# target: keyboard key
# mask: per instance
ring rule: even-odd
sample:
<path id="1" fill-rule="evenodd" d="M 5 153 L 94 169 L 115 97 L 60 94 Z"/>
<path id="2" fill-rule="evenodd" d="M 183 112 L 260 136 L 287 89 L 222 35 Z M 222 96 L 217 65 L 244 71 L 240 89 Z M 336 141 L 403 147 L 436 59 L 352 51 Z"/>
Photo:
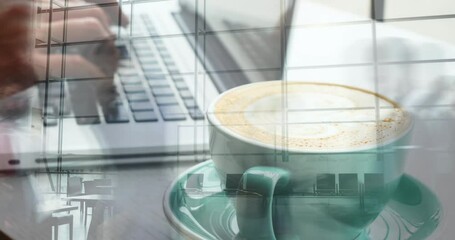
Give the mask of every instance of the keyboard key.
<path id="1" fill-rule="evenodd" d="M 189 113 L 192 119 L 193 118 L 195 120 L 199 120 L 204 119 L 204 113 L 197 107 L 193 107 L 195 108 L 188 108 Z"/>
<path id="2" fill-rule="evenodd" d="M 185 106 L 189 109 L 196 107 L 197 107 L 197 104 L 194 98 L 191 98 L 187 99 L 183 99 Z"/>
<path id="3" fill-rule="evenodd" d="M 132 46 L 136 48 L 136 47 L 139 48 L 145 48 L 150 46 L 150 44 L 146 41 L 134 41 L 132 44 Z"/>
<path id="4" fill-rule="evenodd" d="M 144 93 L 145 91 L 145 90 L 142 84 L 138 84 L 136 85 L 127 85 L 123 86 L 125 92 L 128 93 Z"/>
<path id="5" fill-rule="evenodd" d="M 120 60 L 119 63 L 119 67 L 124 68 L 132 68 L 134 67 L 133 62 L 130 61 L 132 60 L 126 59 L 124 60 Z"/>
<path id="6" fill-rule="evenodd" d="M 139 43 L 134 43 L 133 46 L 134 50 L 137 52 L 142 50 L 151 51 L 150 46 L 149 44 L 145 42 L 146 43 L 137 44 Z"/>
<path id="7" fill-rule="evenodd" d="M 156 38 L 154 40 L 155 45 L 156 44 L 163 44 L 164 43 L 162 39 Z"/>
<path id="8" fill-rule="evenodd" d="M 149 99 L 147 95 L 148 94 L 142 93 L 135 93 L 131 94 L 127 94 L 127 97 L 128 101 L 133 102 L 149 101 Z"/>
<path id="9" fill-rule="evenodd" d="M 178 81 L 184 81 L 184 78 L 180 76 L 175 75 L 171 78 L 173 78 L 173 80 L 177 82 Z"/>
<path id="10" fill-rule="evenodd" d="M 146 101 L 148 102 L 132 102 L 130 105 L 131 110 L 134 111 L 140 111 L 153 110 L 154 108 L 151 102 Z"/>
<path id="11" fill-rule="evenodd" d="M 144 30 L 139 28 L 134 28 L 134 26 L 132 31 L 133 35 L 140 36 L 149 34 Z"/>
<path id="12" fill-rule="evenodd" d="M 147 45 L 150 43 L 147 40 L 143 39 L 135 39 L 133 40 L 132 41 L 132 45 Z M 138 22 L 142 22 L 142 20 L 138 18 L 134 18 L 133 20 L 134 20 L 133 22 L 137 21 Z M 139 28 L 139 27 L 144 24 L 137 24 L 137 23 L 132 26 L 138 28 Z"/>
<path id="13" fill-rule="evenodd" d="M 154 43 L 156 47 L 158 50 L 159 51 L 164 50 L 162 49 L 166 49 L 166 46 L 162 43 L 156 42 Z"/>
<path id="14" fill-rule="evenodd" d="M 146 57 L 142 56 L 143 57 L 139 57 L 139 60 L 141 64 L 158 64 L 158 61 L 156 57 L 152 57 L 150 56 Z"/>
<path id="15" fill-rule="evenodd" d="M 178 66 L 173 65 L 175 66 L 167 66 L 168 71 L 174 73 L 175 74 L 176 73 L 180 73 L 178 68 L 176 67 Z"/>
<path id="16" fill-rule="evenodd" d="M 159 106 L 168 105 L 173 105 L 178 104 L 177 99 L 176 100 L 175 96 L 160 96 L 155 98 L 156 101 Z"/>
<path id="17" fill-rule="evenodd" d="M 184 99 L 186 99 L 193 98 L 192 93 L 188 90 L 180 90 L 182 91 L 178 91 L 180 92 L 180 96 Z"/>
<path id="18" fill-rule="evenodd" d="M 141 54 L 139 53 L 144 52 L 150 53 L 150 51 L 153 55 L 153 50 L 151 49 L 151 45 L 148 43 L 142 43 L 144 44 L 140 43 L 142 44 L 134 44 L 134 48 L 137 54 Z"/>
<path id="19" fill-rule="evenodd" d="M 149 35 L 156 35 L 157 33 L 155 28 L 153 27 L 147 27 L 147 31 L 151 34 Z"/>
<path id="20" fill-rule="evenodd" d="M 157 64 L 142 64 L 142 68 L 144 72 L 151 72 L 149 73 L 158 72 L 162 72 L 162 71 L 161 67 Z"/>
<path id="21" fill-rule="evenodd" d="M 170 106 L 166 106 L 160 107 L 160 111 L 162 115 L 164 120 L 170 120 L 168 121 L 175 120 L 185 120 L 186 118 L 185 114 L 182 110 L 179 105 L 174 105 Z"/>
<path id="22" fill-rule="evenodd" d="M 175 64 L 174 63 L 174 61 L 172 59 L 165 57 L 163 57 L 163 60 L 166 66 L 169 65 Z"/>
<path id="23" fill-rule="evenodd" d="M 115 107 L 110 107 L 103 111 L 106 123 L 125 123 L 129 122 L 129 118 L 126 110 L 123 105 L 118 105 Z"/>
<path id="24" fill-rule="evenodd" d="M 141 67 L 144 69 L 153 68 L 151 69 L 156 68 L 160 68 L 160 66 L 158 62 L 154 63 L 141 63 Z"/>
<path id="25" fill-rule="evenodd" d="M 174 95 L 174 90 L 173 92 L 172 88 L 168 87 L 155 87 L 157 88 L 152 88 L 152 91 L 153 95 L 158 96 L 165 96 Z"/>
<path id="26" fill-rule="evenodd" d="M 176 83 L 175 81 L 175 85 L 178 90 L 188 90 L 187 84 L 186 83 L 181 81 L 177 81 Z"/>
<path id="27" fill-rule="evenodd" d="M 164 44 L 163 40 L 160 38 L 154 38 L 153 41 L 155 44 Z"/>
<path id="28" fill-rule="evenodd" d="M 120 82 L 121 80 L 122 84 L 136 84 L 141 82 L 140 77 L 136 75 L 137 76 L 124 76 L 120 77 Z"/>
<path id="29" fill-rule="evenodd" d="M 155 80 L 151 81 L 148 81 L 150 87 L 154 88 L 157 87 L 168 87 L 170 86 L 167 80 Z"/>
<path id="30" fill-rule="evenodd" d="M 126 59 L 130 58 L 130 55 L 126 46 L 125 45 L 121 45 L 116 47 L 118 51 L 120 58 L 121 59 Z"/>
<path id="31" fill-rule="evenodd" d="M 148 80 L 164 80 L 166 79 L 166 75 L 162 74 L 146 74 L 147 81 Z"/>
<path id="32" fill-rule="evenodd" d="M 154 52 L 152 50 L 146 49 L 141 49 L 137 51 L 136 52 L 137 56 L 142 57 L 148 57 L 155 56 Z"/>
<path id="33" fill-rule="evenodd" d="M 156 45 L 157 49 L 160 53 L 160 55 L 166 51 L 166 47 L 162 44 L 156 44 L 155 42 L 155 47 Z"/>
<path id="34" fill-rule="evenodd" d="M 164 48 L 160 51 L 160 55 L 162 58 L 166 58 L 171 59 L 171 56 L 169 52 Z"/>
<path id="35" fill-rule="evenodd" d="M 133 115 L 136 122 L 149 122 L 158 121 L 158 118 L 155 112 L 153 111 L 142 111 L 140 112 L 134 112 Z"/>
<path id="36" fill-rule="evenodd" d="M 119 75 L 123 77 L 124 76 L 137 76 L 137 72 L 135 68 L 119 68 L 117 71 Z"/>
<path id="37" fill-rule="evenodd" d="M 101 122 L 99 116 L 92 116 L 88 117 L 76 117 L 76 121 L 78 125 L 88 125 L 99 124 Z"/>
<path id="38" fill-rule="evenodd" d="M 123 102 L 121 97 L 118 97 L 116 98 L 109 103 L 107 107 L 116 107 L 120 105 L 123 105 Z"/>
<path id="39" fill-rule="evenodd" d="M 147 54 L 138 54 L 137 56 L 141 64 L 153 63 L 153 61 L 158 64 L 157 55 L 152 52 L 147 52 Z"/>
<path id="40" fill-rule="evenodd" d="M 143 70 L 145 75 L 164 75 L 164 72 L 160 69 L 156 69 L 153 71 L 147 71 Z"/>

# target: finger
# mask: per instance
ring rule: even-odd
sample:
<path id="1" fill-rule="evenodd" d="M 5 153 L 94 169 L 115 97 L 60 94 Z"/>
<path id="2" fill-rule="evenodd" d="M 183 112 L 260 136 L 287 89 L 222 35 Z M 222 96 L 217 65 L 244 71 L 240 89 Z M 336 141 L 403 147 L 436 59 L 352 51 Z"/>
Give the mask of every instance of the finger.
<path id="1" fill-rule="evenodd" d="M 45 80 L 50 77 L 77 79 L 102 78 L 107 77 L 98 67 L 91 63 L 87 60 L 79 55 L 73 54 L 67 54 L 64 59 L 61 54 L 53 54 L 49 55 L 49 68 L 47 65 L 48 56 L 44 53 L 35 53 L 34 56 L 34 60 L 33 62 L 35 70 L 40 80 Z M 49 76 L 47 76 L 47 68 L 48 68 L 49 72 Z M 62 62 L 64 62 L 64 68 L 62 68 Z"/>
<path id="2" fill-rule="evenodd" d="M 103 41 L 101 42 L 93 42 L 81 44 L 78 44 L 67 46 L 66 51 L 67 54 L 77 54 L 82 56 L 88 61 L 95 65 L 107 76 L 113 76 L 116 71 L 118 64 L 119 56 L 117 48 L 115 46 L 114 41 Z"/>
<path id="3" fill-rule="evenodd" d="M 76 79 L 99 78 L 103 78 L 107 75 L 100 69 L 95 65 L 86 59 L 79 55 L 72 54 L 66 55 L 65 64 L 65 73 L 63 74 L 65 78 Z M 61 67 L 57 65 L 58 66 L 50 66 L 53 68 L 58 69 Z M 55 57 L 60 59 L 60 56 L 50 56 Z"/>
<path id="4" fill-rule="evenodd" d="M 109 22 L 111 25 L 115 25 L 126 26 L 129 24 L 129 18 L 125 15 L 121 9 L 121 5 L 119 7 L 118 0 L 86 0 L 86 2 L 82 2 L 79 0 L 72 0 L 71 3 L 73 5 L 80 5 L 84 4 L 87 5 L 87 2 L 92 3 L 98 4 L 102 10 L 106 13 L 109 18 Z"/>
<path id="5" fill-rule="evenodd" d="M 86 59 L 95 64 L 108 76 L 113 76 L 117 69 L 118 65 L 119 58 L 119 54 L 114 42 L 115 41 L 104 41 L 100 43 L 92 44 L 91 50 L 88 54 L 83 56 L 87 58 Z"/>
<path id="6" fill-rule="evenodd" d="M 66 17 L 68 19 L 76 19 L 89 17 L 98 19 L 103 25 L 108 30 L 111 23 L 110 19 L 105 12 L 99 7 L 95 5 L 90 4 L 84 1 L 71 1 L 71 4 L 69 6 Z M 62 12 L 57 12 L 55 8 L 55 14 L 53 14 L 52 19 L 53 22 L 62 21 L 64 20 L 65 14 L 59 14 Z M 54 3 L 59 3 L 61 6 L 65 6 L 65 2 L 62 0 L 53 0 Z M 43 21 L 46 22 L 49 18 L 43 15 Z M 79 6 L 84 8 L 78 8 L 74 9 L 73 7 L 77 7 Z M 45 0 L 48 1 L 50 0 Z"/>
<path id="7" fill-rule="evenodd" d="M 104 7 L 102 8 L 110 18 L 111 22 L 111 24 L 115 25 L 120 26 L 126 27 L 129 23 L 129 19 L 118 6 L 114 6 L 116 7 Z"/>
<path id="8" fill-rule="evenodd" d="M 67 29 L 66 36 L 66 42 L 78 42 L 91 41 L 111 39 L 114 38 L 113 33 L 102 25 L 97 18 L 87 17 L 86 18 L 74 19 L 67 20 L 66 29 Z M 63 39 L 65 27 L 65 21 L 52 22 L 53 34 L 55 38 L 62 42 L 63 42 Z"/>
<path id="9" fill-rule="evenodd" d="M 79 10 L 69 10 L 68 13 L 68 19 L 72 19 L 85 18 L 89 17 L 98 19 L 101 24 L 107 29 L 109 29 L 109 26 L 112 24 L 109 17 L 107 15 L 100 7 L 95 6 L 91 6 L 91 7 Z"/>
<path id="10" fill-rule="evenodd" d="M 109 103 L 113 101 L 117 95 L 117 91 L 115 86 L 113 82 L 113 77 L 107 75 L 97 66 L 88 60 L 78 55 L 67 55 L 66 60 L 64 77 L 68 79 L 82 80 L 85 79 L 89 80 L 92 79 L 97 79 L 96 84 L 93 85 L 97 95 L 98 101 L 104 106 Z M 51 69 L 58 69 L 61 65 L 61 56 L 53 55 L 51 58 Z"/>
<path id="11" fill-rule="evenodd" d="M 121 20 L 122 18 L 121 24 L 124 28 L 125 27 L 129 25 L 130 21 L 129 22 L 129 17 L 122 12 L 124 11 L 121 11 Z"/>

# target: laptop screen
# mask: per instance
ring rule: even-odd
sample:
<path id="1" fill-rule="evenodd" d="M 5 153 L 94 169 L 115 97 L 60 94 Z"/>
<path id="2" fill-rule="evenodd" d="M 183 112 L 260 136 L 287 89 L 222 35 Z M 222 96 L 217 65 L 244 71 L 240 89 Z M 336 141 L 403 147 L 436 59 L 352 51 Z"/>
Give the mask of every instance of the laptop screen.
<path id="1" fill-rule="evenodd" d="M 287 37 L 289 33 L 286 27 L 292 18 L 294 1 L 285 2 L 272 0 L 255 0 L 245 1 L 241 0 L 223 1 L 208 0 L 203 7 L 198 5 L 195 0 L 180 0 L 181 12 L 175 17 L 182 28 L 197 29 L 200 37 L 192 43 L 193 47 L 197 47 L 199 59 L 203 62 L 205 70 L 214 82 L 220 93 L 235 86 L 253 82 L 282 79 L 284 61 L 286 53 Z M 190 19 L 195 11 L 198 20 Z"/>

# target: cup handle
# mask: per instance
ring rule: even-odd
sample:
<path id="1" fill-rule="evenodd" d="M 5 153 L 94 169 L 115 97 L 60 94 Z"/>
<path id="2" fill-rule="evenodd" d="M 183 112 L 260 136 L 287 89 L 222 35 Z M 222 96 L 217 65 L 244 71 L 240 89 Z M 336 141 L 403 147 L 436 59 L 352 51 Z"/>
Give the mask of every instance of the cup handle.
<path id="1" fill-rule="evenodd" d="M 273 226 L 272 210 L 273 197 L 275 190 L 284 189 L 289 182 L 290 177 L 290 173 L 286 170 L 280 168 L 274 167 L 257 166 L 247 170 L 243 175 L 236 199 L 236 212 L 239 231 L 237 239 L 275 239 L 275 236 Z"/>

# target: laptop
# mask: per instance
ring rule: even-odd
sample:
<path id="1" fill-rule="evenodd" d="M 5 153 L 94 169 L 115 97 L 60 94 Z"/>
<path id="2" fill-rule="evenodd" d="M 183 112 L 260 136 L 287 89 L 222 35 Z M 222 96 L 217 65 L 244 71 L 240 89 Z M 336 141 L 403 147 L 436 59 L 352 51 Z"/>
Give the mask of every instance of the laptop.
<path id="1" fill-rule="evenodd" d="M 173 1 L 124 1 L 123 10 L 131 18 L 129 28 L 114 28 L 118 37 L 115 44 L 120 54 L 120 63 L 114 78 L 116 97 L 107 104 L 102 102 L 96 89 L 104 82 L 99 79 L 69 79 L 43 82 L 37 87 L 35 115 L 31 114 L 25 126 L 35 126 L 34 132 L 41 131 L 40 140 L 34 135 L 34 140 L 18 141 L 14 155 L 15 160 L 1 167 L 8 169 L 51 168 L 56 167 L 60 169 L 84 166 L 177 161 L 202 161 L 209 158 L 207 122 L 205 118 L 205 111 L 210 103 L 222 92 L 239 85 L 260 81 L 282 79 L 286 42 L 289 33 L 283 25 L 292 18 L 293 2 L 285 5 L 279 1 L 205 1 L 205 4 L 195 0 Z M 67 44 L 65 52 L 80 51 L 81 44 Z M 36 109 L 42 109 L 42 128 L 37 127 L 40 119 L 36 115 Z M 33 136 L 23 131 L 21 136 Z M 12 155 L 2 154 L 6 159 Z M 59 47 L 52 50 L 58 53 Z"/>

